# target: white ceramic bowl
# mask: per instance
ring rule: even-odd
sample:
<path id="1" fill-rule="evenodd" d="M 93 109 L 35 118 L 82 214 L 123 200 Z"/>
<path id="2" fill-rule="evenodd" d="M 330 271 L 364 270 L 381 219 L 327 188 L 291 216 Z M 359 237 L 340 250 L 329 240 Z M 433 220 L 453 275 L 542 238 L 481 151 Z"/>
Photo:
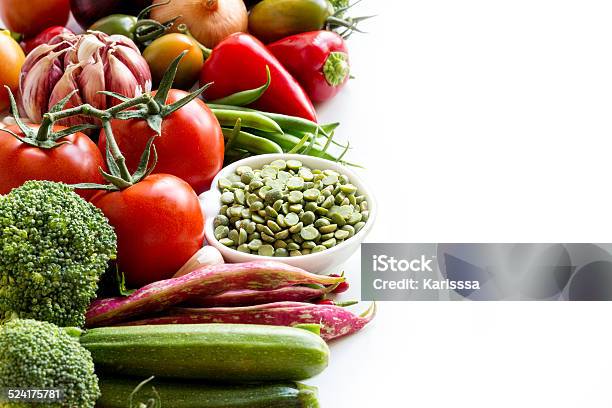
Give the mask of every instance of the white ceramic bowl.
<path id="1" fill-rule="evenodd" d="M 309 156 L 293 154 L 266 154 L 247 158 L 236 162 L 224 168 L 213 180 L 211 190 L 200 195 L 201 204 L 206 218 L 205 233 L 208 243 L 219 250 L 227 262 L 234 263 L 262 260 L 277 260 L 301 268 L 313 273 L 324 273 L 329 272 L 346 261 L 356 251 L 371 229 L 376 217 L 377 209 L 376 201 L 367 187 L 352 170 L 340 164 L 323 159 Z M 249 166 L 255 170 L 278 159 L 288 160 L 293 159 L 301 161 L 304 165 L 312 169 L 319 169 L 323 170 L 330 169 L 349 177 L 351 183 L 357 187 L 359 194 L 364 195 L 368 201 L 370 216 L 366 224 L 357 234 L 334 247 L 317 253 L 293 257 L 270 257 L 248 254 L 229 248 L 218 242 L 214 235 L 213 220 L 219 212 L 221 205 L 220 201 L 221 193 L 217 187 L 219 179 L 229 176 L 240 166 Z"/>

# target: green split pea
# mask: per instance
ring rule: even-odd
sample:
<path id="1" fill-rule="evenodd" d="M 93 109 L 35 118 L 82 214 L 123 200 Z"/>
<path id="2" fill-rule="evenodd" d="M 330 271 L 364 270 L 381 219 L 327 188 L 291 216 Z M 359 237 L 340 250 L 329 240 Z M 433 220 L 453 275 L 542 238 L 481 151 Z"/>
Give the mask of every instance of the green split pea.
<path id="1" fill-rule="evenodd" d="M 297 160 L 276 160 L 258 170 L 245 166 L 238 167 L 234 173 L 219 181 L 218 186 L 221 192 L 221 210 L 214 220 L 214 236 L 223 245 L 245 253 L 281 257 L 305 255 L 322 251 L 333 247 L 352 237 L 364 227 L 369 217 L 368 201 L 358 191 L 347 176 L 332 170 L 310 169 Z"/>

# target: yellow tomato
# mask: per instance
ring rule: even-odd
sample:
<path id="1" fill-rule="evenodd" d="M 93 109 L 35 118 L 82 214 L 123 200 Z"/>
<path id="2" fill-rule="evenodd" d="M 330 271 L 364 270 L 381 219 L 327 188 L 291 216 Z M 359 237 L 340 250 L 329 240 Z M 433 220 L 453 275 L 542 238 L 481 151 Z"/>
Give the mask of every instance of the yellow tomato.
<path id="1" fill-rule="evenodd" d="M 4 86 L 9 86 L 14 95 L 18 87 L 21 68 L 25 60 L 25 55 L 19 44 L 11 37 L 10 32 L 3 29 L 0 33 L 0 58 L 3 62 L 0 65 L 0 111 L 3 111 L 9 107 L 9 99 L 7 90 Z"/>
<path id="2" fill-rule="evenodd" d="M 143 56 L 149 64 L 154 82 L 158 84 L 164 74 L 171 63 L 177 57 L 184 51 L 188 51 L 179 64 L 173 87 L 181 89 L 188 89 L 198 80 L 204 61 L 203 54 L 197 43 L 193 39 L 186 35 L 177 33 L 171 33 L 158 38 L 151 43 L 143 52 Z"/>

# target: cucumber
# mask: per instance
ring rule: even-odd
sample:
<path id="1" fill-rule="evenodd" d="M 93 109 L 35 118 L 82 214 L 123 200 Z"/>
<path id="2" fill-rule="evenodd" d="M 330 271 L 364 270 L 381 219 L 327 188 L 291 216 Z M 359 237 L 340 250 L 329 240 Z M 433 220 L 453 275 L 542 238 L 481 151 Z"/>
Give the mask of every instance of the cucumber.
<path id="1" fill-rule="evenodd" d="M 327 368 L 329 357 L 329 348 L 319 336 L 307 330 L 292 327 L 228 324 L 174 324 L 124 327 L 106 327 L 87 330 L 80 338 L 81 344 L 91 352 L 97 370 L 114 374 L 145 377 L 149 376 L 238 382 L 279 381 L 299 381 L 315 376 Z"/>
<path id="2" fill-rule="evenodd" d="M 134 396 L 132 401 L 135 408 L 141 404 L 146 404 L 151 399 L 158 398 L 162 407 L 181 408 L 319 408 L 316 388 L 297 383 L 284 383 L 237 385 L 211 385 L 192 381 L 162 380 L 156 378 L 144 385 Z M 96 408 L 129 408 L 129 400 L 133 390 L 141 383 L 140 379 L 117 377 L 101 377 L 99 383 L 102 396 L 96 403 Z"/>

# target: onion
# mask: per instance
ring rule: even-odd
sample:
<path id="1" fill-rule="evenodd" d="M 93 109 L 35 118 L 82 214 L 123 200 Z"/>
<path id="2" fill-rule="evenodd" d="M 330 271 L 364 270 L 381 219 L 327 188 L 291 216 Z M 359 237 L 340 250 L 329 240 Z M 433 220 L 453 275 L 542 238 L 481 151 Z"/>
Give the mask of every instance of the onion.
<path id="1" fill-rule="evenodd" d="M 207 47 L 212 48 L 228 36 L 237 32 L 246 32 L 248 25 L 248 14 L 243 0 L 172 0 L 170 3 L 156 7 L 151 12 L 151 18 L 160 21 L 168 21 L 177 16 L 181 16 L 174 25 L 174 31 L 180 23 L 185 24 L 194 38 Z M 154 4 L 164 3 L 168 0 L 155 0 Z"/>

